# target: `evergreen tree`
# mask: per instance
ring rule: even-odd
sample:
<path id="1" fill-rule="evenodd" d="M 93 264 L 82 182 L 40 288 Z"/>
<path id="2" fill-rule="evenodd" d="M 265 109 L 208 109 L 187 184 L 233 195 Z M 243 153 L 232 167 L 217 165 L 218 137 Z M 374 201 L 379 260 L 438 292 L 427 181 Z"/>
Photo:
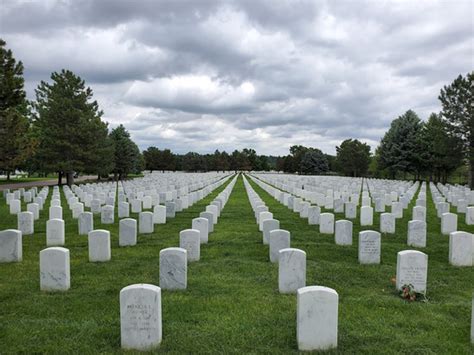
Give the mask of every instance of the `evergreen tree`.
<path id="1" fill-rule="evenodd" d="M 370 145 L 363 143 L 356 139 L 347 139 L 342 142 L 341 145 L 336 147 L 337 154 L 336 159 L 337 170 L 344 175 L 356 177 L 366 175 L 370 162 Z"/>
<path id="2" fill-rule="evenodd" d="M 301 165 L 300 171 L 305 174 L 310 174 L 315 175 L 324 173 L 329 171 L 329 167 L 327 159 L 325 155 L 321 150 L 314 148 L 309 148 L 304 154 L 301 160 L 300 167 Z"/>
<path id="3" fill-rule="evenodd" d="M 11 173 L 21 166 L 32 153 L 35 147 L 35 143 L 30 134 L 30 123 L 28 117 L 28 110 L 25 91 L 24 90 L 23 65 L 21 61 L 17 62 L 16 61 L 11 50 L 5 48 L 6 42 L 0 39 L 0 146 L 0 169 L 7 173 L 8 181 Z"/>
<path id="4" fill-rule="evenodd" d="M 448 127 L 452 135 L 456 136 L 463 141 L 465 158 L 466 157 L 470 167 L 469 172 L 469 184 L 471 189 L 474 188 L 474 97 L 474 71 L 469 73 L 464 77 L 460 75 L 448 86 L 444 86 L 440 93 L 439 98 L 442 104 L 442 110 L 441 114 L 449 123 Z"/>
<path id="5" fill-rule="evenodd" d="M 115 180 L 124 178 L 130 173 L 136 172 L 141 163 L 140 151 L 135 143 L 131 139 L 129 133 L 122 124 L 110 131 L 110 138 L 113 143 L 114 149 L 114 167 L 113 171 Z"/>
<path id="6" fill-rule="evenodd" d="M 103 141 L 107 135 L 107 125 L 101 121 L 102 111 L 100 111 L 97 102 L 92 100 L 93 93 L 91 88 L 85 86 L 85 81 L 70 71 L 63 70 L 59 73 L 55 72 L 51 74 L 52 84 L 42 81 L 36 91 L 34 132 L 40 142 L 35 159 L 40 162 L 42 170 L 46 172 L 58 172 L 58 180 L 60 185 L 62 176 L 66 173 L 68 185 L 72 185 L 74 172 L 92 171 L 99 172 L 103 163 L 103 156 L 97 154 L 98 148 L 105 148 Z"/>

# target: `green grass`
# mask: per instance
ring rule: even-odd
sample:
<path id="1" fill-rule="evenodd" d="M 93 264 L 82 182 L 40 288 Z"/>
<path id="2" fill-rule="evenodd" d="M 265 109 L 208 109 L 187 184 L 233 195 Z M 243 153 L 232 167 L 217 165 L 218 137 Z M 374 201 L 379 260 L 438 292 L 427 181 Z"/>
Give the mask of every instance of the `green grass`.
<path id="1" fill-rule="evenodd" d="M 398 297 L 390 280 L 395 274 L 397 252 L 406 249 L 406 228 L 412 208 L 405 210 L 405 217 L 397 222 L 397 235 L 383 235 L 382 265 L 362 266 L 357 262 L 357 234 L 360 229 L 358 221 L 354 221 L 354 245 L 347 247 L 335 246 L 333 236 L 320 236 L 317 226 L 312 226 L 272 198 L 255 184 L 251 184 L 265 201 L 274 215 L 292 235 L 292 247 L 301 248 L 307 252 L 307 284 L 323 285 L 336 289 L 340 295 L 339 314 L 339 353 L 441 353 L 471 354 L 474 349 L 469 345 L 470 309 L 474 277 L 473 268 L 456 268 L 448 265 L 448 238 L 440 235 L 440 224 L 435 215 L 434 206 L 429 202 L 427 247 L 423 251 L 429 254 L 428 303 L 407 303 Z M 99 218 L 95 218 L 95 227 L 109 229 L 112 237 L 112 261 L 105 263 L 88 263 L 87 236 L 77 236 L 77 222 L 72 220 L 63 197 L 63 209 L 66 226 L 66 246 L 71 252 L 71 289 L 64 293 L 44 293 L 39 290 L 39 251 L 45 248 L 45 225 L 49 200 L 42 212 L 42 219 L 35 224 L 35 236 L 24 236 L 24 260 L 20 263 L 0 265 L 0 352 L 45 352 L 112 353 L 120 351 L 119 294 L 121 288 L 134 283 L 149 283 L 159 285 L 159 252 L 162 248 L 179 245 L 178 231 L 191 227 L 191 222 L 223 187 L 164 225 L 157 225 L 152 235 L 140 235 L 137 247 L 118 248 L 118 223 L 112 226 L 101 226 Z M 240 177 L 207 245 L 201 247 L 201 260 L 188 266 L 188 287 L 186 291 L 162 291 L 163 323 L 163 341 L 158 351 L 180 354 L 187 353 L 296 353 L 296 296 L 278 294 L 278 265 L 268 262 L 268 246 L 264 246 Z M 0 198 L 0 229 L 16 228 L 16 217 L 9 215 L 4 199 Z M 460 229 L 473 232 L 472 226 L 467 227 L 460 223 Z M 379 218 L 376 213 L 374 228 L 378 229 Z"/>

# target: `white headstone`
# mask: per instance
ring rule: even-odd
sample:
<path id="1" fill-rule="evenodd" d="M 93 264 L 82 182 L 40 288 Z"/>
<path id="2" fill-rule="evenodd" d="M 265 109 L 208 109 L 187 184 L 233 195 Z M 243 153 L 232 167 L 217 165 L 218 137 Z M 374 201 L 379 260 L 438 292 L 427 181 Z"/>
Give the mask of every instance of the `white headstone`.
<path id="1" fill-rule="evenodd" d="M 78 218 L 80 214 L 84 212 L 84 204 L 79 202 L 76 202 L 72 207 L 72 216 L 75 220 L 76 219 Z"/>
<path id="2" fill-rule="evenodd" d="M 64 220 L 60 219 L 49 219 L 46 224 L 46 242 L 47 246 L 63 246 L 65 243 L 65 229 Z"/>
<path id="3" fill-rule="evenodd" d="M 21 212 L 21 201 L 17 199 L 12 199 L 9 206 L 10 214 L 17 214 Z"/>
<path id="4" fill-rule="evenodd" d="M 461 231 L 451 232 L 449 238 L 449 263 L 454 266 L 473 266 L 474 246 L 474 236 L 473 234 Z"/>
<path id="5" fill-rule="evenodd" d="M 166 218 L 175 218 L 176 211 L 176 207 L 175 202 L 171 201 L 167 201 L 165 202 L 166 212 Z"/>
<path id="6" fill-rule="evenodd" d="M 130 218 L 125 218 L 120 220 L 119 225 L 119 246 L 133 246 L 137 244 L 137 220 Z"/>
<path id="7" fill-rule="evenodd" d="M 320 215 L 321 208 L 318 206 L 310 206 L 308 209 L 308 224 L 311 225 L 319 225 Z"/>
<path id="8" fill-rule="evenodd" d="M 338 220 L 335 224 L 335 243 L 338 245 L 352 245 L 353 224 L 351 221 L 345 220 Z"/>
<path id="9" fill-rule="evenodd" d="M 391 213 L 381 213 L 380 218 L 380 231 L 381 233 L 385 233 L 394 234 L 395 232 L 396 223 L 395 220 L 395 216 Z"/>
<path id="10" fill-rule="evenodd" d="M 298 349 L 301 351 L 322 350 L 326 350 L 337 347 L 338 329 L 338 302 L 339 300 L 338 293 L 333 289 L 321 286 L 309 286 L 298 289 L 297 294 L 297 337 Z"/>
<path id="11" fill-rule="evenodd" d="M 379 232 L 367 230 L 359 233 L 359 248 L 358 253 L 359 263 L 364 264 L 380 264 L 381 244 L 381 236 Z"/>
<path id="12" fill-rule="evenodd" d="M 277 229 L 270 232 L 269 245 L 270 245 L 269 250 L 269 257 L 271 262 L 278 262 L 279 252 L 281 249 L 290 248 L 290 232 L 286 230 Z"/>
<path id="13" fill-rule="evenodd" d="M 273 219 L 273 214 L 270 212 L 268 212 L 264 211 L 266 212 L 261 212 L 259 215 L 259 231 L 263 232 L 263 221 L 266 220 Z"/>
<path id="14" fill-rule="evenodd" d="M 140 213 L 139 214 L 139 234 L 149 234 L 154 232 L 153 213 L 151 212 L 142 212 Z"/>
<path id="15" fill-rule="evenodd" d="M 166 222 L 166 207 L 161 205 L 157 205 L 153 207 L 155 208 L 154 209 L 153 216 L 154 214 L 153 221 L 154 219 L 154 224 L 165 224 Z"/>
<path id="16" fill-rule="evenodd" d="M 427 227 L 425 221 L 418 220 L 408 221 L 408 238 L 407 243 L 409 246 L 420 247 L 426 247 L 426 239 Z"/>
<path id="17" fill-rule="evenodd" d="M 474 207 L 472 206 L 468 207 L 467 206 L 465 220 L 466 225 L 474 225 Z"/>
<path id="18" fill-rule="evenodd" d="M 22 261 L 22 234 L 20 230 L 10 229 L 0 231 L 0 263 L 18 262 Z"/>
<path id="19" fill-rule="evenodd" d="M 180 231 L 179 237 L 180 243 L 180 248 L 187 250 L 187 261 L 189 262 L 198 261 L 200 258 L 200 231 L 195 229 L 188 229 Z"/>
<path id="20" fill-rule="evenodd" d="M 162 339 L 162 321 L 161 298 L 161 291 L 160 287 L 148 284 L 134 284 L 123 288 L 120 292 L 120 314 L 121 336 L 121 347 L 126 350 L 148 351 L 158 347 Z"/>
<path id="21" fill-rule="evenodd" d="M 319 227 L 319 232 L 322 234 L 333 234 L 334 232 L 334 214 L 330 213 L 322 213 L 320 214 Z"/>
<path id="22" fill-rule="evenodd" d="M 133 199 L 131 202 L 131 207 L 132 213 L 138 213 L 142 212 L 142 201 L 138 199 Z"/>
<path id="23" fill-rule="evenodd" d="M 360 225 L 363 226 L 369 226 L 373 225 L 373 208 L 370 206 L 363 206 L 361 207 L 360 216 Z"/>
<path id="24" fill-rule="evenodd" d="M 101 214 L 101 223 L 104 224 L 113 224 L 114 222 L 114 207 L 110 205 L 106 205 L 102 207 Z"/>
<path id="25" fill-rule="evenodd" d="M 412 210 L 412 220 L 415 220 L 426 221 L 426 207 L 420 206 L 414 206 Z"/>
<path id="26" fill-rule="evenodd" d="M 283 249 L 280 249 L 278 258 L 279 266 L 279 293 L 295 293 L 300 288 L 306 286 L 306 254 L 303 250 L 292 248 L 287 248 Z"/>
<path id="27" fill-rule="evenodd" d="M 70 259 L 69 250 L 62 247 L 50 247 L 40 251 L 40 289 L 43 291 L 67 291 L 70 287 Z"/>
<path id="28" fill-rule="evenodd" d="M 49 209 L 49 219 L 63 219 L 62 212 L 62 207 L 58 206 L 51 206 Z"/>
<path id="29" fill-rule="evenodd" d="M 78 226 L 79 232 L 78 230 L 79 235 L 88 235 L 88 233 L 94 229 L 94 225 L 93 214 L 92 212 L 84 212 L 79 215 L 78 220 Z"/>
<path id="30" fill-rule="evenodd" d="M 198 218 L 194 218 L 192 221 L 192 229 L 195 229 L 200 231 L 200 238 L 201 244 L 207 243 L 208 241 L 208 220 L 205 218 L 200 217 Z"/>
<path id="31" fill-rule="evenodd" d="M 213 223 L 214 218 L 214 214 L 211 212 L 201 212 L 199 217 L 206 218 L 208 221 L 208 232 L 210 233 L 214 231 L 214 221 Z"/>
<path id="32" fill-rule="evenodd" d="M 187 285 L 187 251 L 182 248 L 176 248 L 173 247 L 160 250 L 160 259 L 159 263 L 160 267 L 160 287 L 163 289 L 173 290 L 182 289 L 186 289 Z"/>
<path id="33" fill-rule="evenodd" d="M 38 220 L 39 218 L 39 214 L 40 208 L 39 204 L 35 203 L 31 203 L 27 204 L 27 211 L 32 212 L 34 217 L 34 220 Z"/>
<path id="34" fill-rule="evenodd" d="M 270 232 L 277 229 L 280 229 L 280 224 L 279 220 L 273 219 L 267 219 L 262 222 L 263 232 L 263 243 L 265 244 L 269 244 Z"/>
<path id="35" fill-rule="evenodd" d="M 444 213 L 441 218 L 441 233 L 444 235 L 448 235 L 453 232 L 457 231 L 457 220 L 458 218 L 456 214 L 447 212 L 449 213 Z"/>
<path id="36" fill-rule="evenodd" d="M 106 230 L 94 230 L 88 233 L 88 239 L 89 261 L 92 262 L 102 262 L 109 261 L 111 258 L 110 232 Z"/>
<path id="37" fill-rule="evenodd" d="M 357 216 L 357 207 L 355 203 L 353 202 L 346 202 L 345 205 L 345 218 L 348 219 L 355 219 Z"/>
<path id="38" fill-rule="evenodd" d="M 428 259 L 428 255 L 419 251 L 411 250 L 405 250 L 397 253 L 397 263 L 396 286 L 398 290 L 401 290 L 404 285 L 413 285 L 415 292 L 426 293 L 427 281 Z"/>
<path id="39" fill-rule="evenodd" d="M 130 207 L 128 202 L 123 201 L 118 203 L 118 218 L 129 218 L 130 216 Z"/>
<path id="40" fill-rule="evenodd" d="M 23 236 L 24 235 L 29 235 L 34 234 L 34 216 L 32 212 L 31 212 L 25 211 L 27 212 L 19 212 L 17 215 L 18 227 L 17 229 L 21 231 Z"/>

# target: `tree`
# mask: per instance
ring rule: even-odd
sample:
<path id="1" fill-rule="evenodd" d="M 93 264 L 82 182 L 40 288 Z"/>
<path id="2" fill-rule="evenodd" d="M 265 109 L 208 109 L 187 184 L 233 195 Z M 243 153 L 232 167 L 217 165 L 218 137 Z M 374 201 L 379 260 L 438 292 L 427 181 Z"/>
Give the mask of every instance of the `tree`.
<path id="1" fill-rule="evenodd" d="M 419 137 L 422 127 L 422 122 L 414 111 L 408 110 L 405 114 L 392 121 L 391 126 L 382 139 L 379 149 L 379 164 L 382 169 L 386 168 L 390 173 L 391 177 L 395 178 L 396 173 L 400 171 L 406 174 L 408 172 L 419 173 L 420 164 L 422 160 L 420 154 L 423 149 L 420 143 Z"/>
<path id="2" fill-rule="evenodd" d="M 145 169 L 150 171 L 151 172 L 154 170 L 159 170 L 160 163 L 161 151 L 156 147 L 151 146 L 153 147 L 148 147 L 144 152 L 143 150 L 143 155 L 145 162 Z"/>
<path id="3" fill-rule="evenodd" d="M 35 143 L 30 134 L 30 123 L 28 117 L 28 110 L 26 98 L 26 94 L 24 90 L 23 65 L 21 61 L 17 63 L 11 50 L 5 49 L 6 42 L 0 39 L 0 146 L 0 170 L 7 172 L 7 180 L 11 179 L 9 174 L 19 168 L 32 153 L 35 147 Z"/>
<path id="4" fill-rule="evenodd" d="M 460 75 L 448 86 L 444 86 L 441 90 L 439 97 L 442 105 L 442 110 L 441 114 L 449 123 L 448 128 L 452 135 L 457 136 L 463 143 L 465 156 L 469 164 L 469 185 L 471 189 L 474 188 L 474 101 L 473 97 L 474 85 L 474 70 L 464 77 Z"/>
<path id="5" fill-rule="evenodd" d="M 329 167 L 327 159 L 325 155 L 321 150 L 314 148 L 309 148 L 304 154 L 301 160 L 301 172 L 307 174 L 312 174 L 314 175 L 324 173 L 329 171 Z"/>
<path id="6" fill-rule="evenodd" d="M 434 179 L 436 182 L 441 181 L 446 184 L 448 175 L 463 164 L 463 141 L 456 135 L 450 134 L 448 123 L 439 115 L 432 113 L 423 128 L 421 135 L 424 148 L 427 170 L 430 174 L 430 180 Z"/>
<path id="7" fill-rule="evenodd" d="M 101 121 L 102 111 L 100 111 L 97 102 L 92 100 L 93 93 L 91 88 L 85 86 L 84 80 L 67 70 L 63 70 L 59 73 L 55 72 L 51 74 L 52 84 L 42 81 L 36 90 L 36 101 L 34 105 L 35 112 L 34 123 L 34 133 L 40 142 L 35 159 L 41 163 L 41 169 L 46 172 L 58 172 L 58 184 L 66 173 L 68 186 L 72 184 L 74 172 L 91 171 L 99 171 L 103 161 L 94 157 L 97 153 L 98 147 L 105 148 L 99 140 L 106 137 L 107 125 Z"/>
<path id="8" fill-rule="evenodd" d="M 140 162 L 140 152 L 136 144 L 131 139 L 129 133 L 121 123 L 119 126 L 113 129 L 110 133 L 110 138 L 114 146 L 114 167 L 113 171 L 115 180 L 120 179 L 120 180 L 127 176 L 128 173 L 136 172 Z"/>
<path id="9" fill-rule="evenodd" d="M 351 176 L 355 177 L 365 175 L 367 172 L 370 162 L 370 145 L 363 143 L 356 139 L 346 139 L 340 144 L 342 145 L 336 147 L 337 154 L 336 159 L 337 170 L 341 173 L 347 176 Z"/>

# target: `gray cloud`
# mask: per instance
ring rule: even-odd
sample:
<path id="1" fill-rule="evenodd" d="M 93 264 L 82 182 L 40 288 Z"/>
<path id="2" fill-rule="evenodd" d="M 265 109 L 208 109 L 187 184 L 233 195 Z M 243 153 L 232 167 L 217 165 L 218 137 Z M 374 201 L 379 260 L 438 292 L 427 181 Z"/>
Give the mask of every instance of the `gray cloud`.
<path id="1" fill-rule="evenodd" d="M 237 0 L 233 1 L 179 1 L 73 0 L 23 1 L 3 0 L 0 9 L 0 31 L 17 58 L 24 62 L 28 97 L 34 98 L 34 89 L 40 80 L 48 80 L 52 72 L 67 68 L 84 78 L 93 91 L 112 128 L 122 122 L 142 149 L 152 145 L 170 148 L 178 152 L 228 150 L 250 147 L 263 154 L 286 154 L 290 144 L 303 144 L 315 146 L 334 154 L 336 145 L 346 138 L 359 138 L 375 147 L 392 120 L 412 108 L 423 118 L 440 109 L 437 97 L 442 86 L 448 84 L 460 73 L 464 74 L 474 69 L 473 20 L 473 4 L 470 0 L 450 1 L 308 1 Z"/>

